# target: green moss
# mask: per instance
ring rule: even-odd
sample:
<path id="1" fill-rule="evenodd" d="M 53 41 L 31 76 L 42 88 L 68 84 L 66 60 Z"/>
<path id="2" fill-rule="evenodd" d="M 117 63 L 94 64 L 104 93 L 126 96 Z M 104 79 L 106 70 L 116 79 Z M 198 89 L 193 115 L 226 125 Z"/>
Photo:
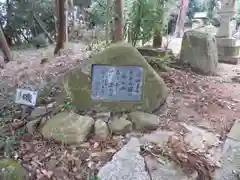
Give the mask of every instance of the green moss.
<path id="1" fill-rule="evenodd" d="M 0 160 L 0 179 L 7 180 L 25 180 L 27 173 L 25 169 L 17 162 L 10 159 L 5 159 L 5 158 Z"/>
<path id="2" fill-rule="evenodd" d="M 65 79 L 66 89 L 71 96 L 73 106 L 77 107 L 77 109 L 82 111 L 86 110 L 107 111 L 125 111 L 140 110 L 148 112 L 151 112 L 166 100 L 167 94 L 167 89 L 165 84 L 161 77 L 157 74 L 138 51 L 137 49 L 130 45 L 121 43 L 117 43 L 110 46 L 100 53 L 92 58 L 91 61 L 92 64 L 108 64 L 117 66 L 130 65 L 134 65 L 143 67 L 144 71 L 143 92 L 143 97 L 142 101 L 138 102 L 102 102 L 104 101 L 93 102 L 90 98 L 91 89 L 90 84 L 91 81 L 89 75 L 84 74 L 81 70 L 77 70 L 68 74 Z"/>

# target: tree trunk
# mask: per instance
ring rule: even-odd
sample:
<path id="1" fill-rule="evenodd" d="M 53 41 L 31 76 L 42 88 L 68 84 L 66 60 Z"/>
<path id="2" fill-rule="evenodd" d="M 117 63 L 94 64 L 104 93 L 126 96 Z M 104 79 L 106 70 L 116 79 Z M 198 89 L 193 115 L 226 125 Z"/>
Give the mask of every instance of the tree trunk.
<path id="1" fill-rule="evenodd" d="M 161 48 L 162 44 L 162 37 L 161 32 L 155 31 L 153 37 L 153 45 L 152 43 L 153 48 Z"/>
<path id="2" fill-rule="evenodd" d="M 9 46 L 12 45 L 12 35 L 13 37 L 12 32 L 11 22 L 12 16 L 12 5 L 11 0 L 6 0 L 7 11 L 7 15 L 6 26 L 4 29 L 5 29 L 4 33 L 5 31 L 5 37 L 7 42 Z M 3 28 L 2 29 L 3 31 Z"/>
<path id="3" fill-rule="evenodd" d="M 105 27 L 106 25 L 105 34 L 106 44 L 110 43 L 109 42 L 109 38 L 110 26 L 110 21 L 111 15 L 110 14 L 111 0 L 106 0 L 106 16 Z"/>
<path id="4" fill-rule="evenodd" d="M 69 8 L 68 4 L 68 0 L 66 0 L 65 3 L 65 41 L 67 44 L 68 40 L 68 8 Z"/>
<path id="5" fill-rule="evenodd" d="M 6 62 L 6 63 L 12 60 L 12 59 L 9 47 L 5 38 L 4 34 L 2 30 L 2 28 L 0 28 L 0 47 L 2 50 L 4 54 L 4 62 Z"/>
<path id="6" fill-rule="evenodd" d="M 58 18 L 57 16 L 58 24 L 57 22 L 58 27 L 58 31 L 57 40 L 56 46 L 54 51 L 54 55 L 58 54 L 60 51 L 60 50 L 64 48 L 64 45 L 65 33 L 66 35 L 65 30 L 66 30 L 65 25 L 66 20 L 65 19 L 65 14 L 64 10 L 65 4 L 65 0 L 56 0 L 57 4 L 56 5 L 58 13 Z"/>
<path id="7" fill-rule="evenodd" d="M 114 37 L 114 41 L 122 41 L 123 39 L 123 1 L 121 0 L 115 0 L 115 15 L 116 13 L 115 22 L 115 26 Z"/>
<path id="8" fill-rule="evenodd" d="M 53 7 L 55 7 L 54 22 L 55 20 L 55 42 L 57 40 L 58 28 L 58 19 L 59 15 L 58 8 L 58 0 L 53 1 L 54 4 Z"/>
<path id="9" fill-rule="evenodd" d="M 72 26 L 68 34 L 68 37 L 73 38 L 75 34 L 77 27 L 75 26 L 77 26 L 76 22 L 77 18 L 77 12 L 74 6 L 73 1 L 74 0 L 69 0 L 69 9 L 71 13 L 72 19 Z"/>
<path id="10" fill-rule="evenodd" d="M 164 19 L 165 13 L 163 9 L 165 6 L 165 0 L 157 0 L 155 5 L 156 9 L 155 8 L 156 12 L 156 18 L 158 18 L 157 20 L 159 21 L 155 26 L 153 30 L 153 45 L 152 43 L 153 48 L 161 48 L 162 46 L 162 42 L 164 26 Z"/>
<path id="11" fill-rule="evenodd" d="M 177 38 L 182 37 L 182 36 L 184 32 L 184 25 L 187 12 L 188 6 L 188 4 L 189 0 L 181 0 L 179 11 L 178 15 L 178 19 L 177 20 L 175 34 Z"/>

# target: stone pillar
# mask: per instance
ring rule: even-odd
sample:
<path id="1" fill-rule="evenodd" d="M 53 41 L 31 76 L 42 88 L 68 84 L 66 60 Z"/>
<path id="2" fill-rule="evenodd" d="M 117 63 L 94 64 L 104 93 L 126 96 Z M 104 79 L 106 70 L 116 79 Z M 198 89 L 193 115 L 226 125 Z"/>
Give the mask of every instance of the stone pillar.
<path id="1" fill-rule="evenodd" d="M 232 37 L 232 33 L 231 24 L 230 25 L 231 20 L 236 13 L 235 8 L 235 1 L 233 0 L 225 0 L 221 8 L 218 12 L 219 15 L 221 20 L 221 24 L 218 30 L 216 37 Z"/>
<path id="2" fill-rule="evenodd" d="M 239 59 L 240 47 L 240 43 L 237 39 L 232 37 L 232 33 L 231 20 L 236 13 L 235 8 L 235 0 L 224 0 L 224 1 L 221 8 L 218 12 L 219 16 L 220 16 L 221 24 L 216 35 L 216 37 L 218 48 L 218 54 L 219 62 L 221 62 L 233 64 L 237 64 Z"/>

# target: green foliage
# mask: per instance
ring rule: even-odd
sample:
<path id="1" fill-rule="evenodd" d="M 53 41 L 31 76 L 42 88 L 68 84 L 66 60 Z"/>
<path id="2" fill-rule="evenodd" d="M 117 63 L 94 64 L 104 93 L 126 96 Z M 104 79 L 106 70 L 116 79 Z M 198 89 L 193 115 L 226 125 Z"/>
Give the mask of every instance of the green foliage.
<path id="1" fill-rule="evenodd" d="M 73 109 L 72 108 L 72 103 L 68 101 L 69 102 L 67 102 L 61 107 L 67 110 Z"/>
<path id="2" fill-rule="evenodd" d="M 95 176 L 90 176 L 89 175 L 88 180 L 101 180 L 99 177 Z"/>
<path id="3" fill-rule="evenodd" d="M 37 24 L 34 19 L 34 15 L 38 19 L 42 26 L 49 32 L 54 31 L 54 9 L 53 5 L 54 3 L 50 0 L 34 0 L 23 1 L 15 0 L 11 0 L 0 4 L 0 8 L 2 13 L 0 18 L 4 33 L 9 43 L 14 44 L 19 44 L 23 42 L 23 40 L 30 40 L 32 36 L 35 36 L 43 32 L 41 28 Z"/>
<path id="4" fill-rule="evenodd" d="M 132 8 L 132 12 L 129 13 L 129 22 L 128 26 L 130 34 L 132 44 L 135 46 L 136 46 L 138 40 L 148 41 L 150 40 L 152 36 L 153 24 L 151 21 L 154 17 L 153 11 L 154 9 L 153 3 L 150 2 L 145 0 L 138 0 L 134 2 Z"/>
<path id="5" fill-rule="evenodd" d="M 14 149 L 14 145 L 17 143 L 16 138 L 15 136 L 4 136 L 0 137 L 0 148 L 1 146 L 0 150 L 2 148 L 4 148 L 4 155 L 7 157 L 9 157 L 11 153 Z"/>
<path id="6" fill-rule="evenodd" d="M 107 15 L 107 7 L 106 0 L 93 0 L 93 1 L 89 9 L 88 10 L 89 16 L 89 20 L 97 24 L 98 25 L 104 25 L 106 21 L 105 21 L 107 17 L 111 22 L 113 20 L 115 15 L 114 11 L 114 5 L 113 3 L 108 6 L 110 14 Z M 128 14 L 131 10 L 132 6 L 132 3 L 136 0 L 123 0 L 124 2 L 123 12 L 124 10 L 124 15 L 126 18 Z M 106 16 L 110 16 L 111 18 L 108 17 Z"/>
<path id="7" fill-rule="evenodd" d="M 103 25 L 105 23 L 106 13 L 106 1 L 104 0 L 94 0 L 89 9 L 88 8 L 89 17 L 88 17 L 90 21 L 91 21 L 99 25 Z"/>
<path id="8" fill-rule="evenodd" d="M 64 133 L 60 132 L 57 132 L 56 131 L 55 136 L 60 136 L 61 138 L 61 148 L 63 151 L 65 142 L 65 137 Z"/>
<path id="9" fill-rule="evenodd" d="M 0 179 L 3 180 L 21 180 L 26 179 L 27 172 L 21 167 L 20 163 L 17 162 L 7 158 L 1 158 L 0 161 Z"/>
<path id="10" fill-rule="evenodd" d="M 143 44 L 151 40 L 153 33 L 154 30 L 163 36 L 166 30 L 167 20 L 169 9 L 173 4 L 171 1 L 167 0 L 156 0 L 152 1 L 148 0 L 137 0 L 133 2 L 132 9 L 129 13 L 128 25 L 129 31 L 129 35 L 132 43 L 135 47 L 139 40 L 142 40 Z"/>
<path id="11" fill-rule="evenodd" d="M 27 132 L 25 130 L 19 129 L 17 130 L 16 131 L 16 135 L 20 136 L 21 135 L 25 134 Z"/>
<path id="12" fill-rule="evenodd" d="M 147 61 L 154 69 L 161 70 L 165 70 L 168 65 L 170 64 L 170 59 L 171 61 L 170 55 L 167 53 L 166 53 L 162 56 L 159 55 L 158 57 L 145 57 Z"/>

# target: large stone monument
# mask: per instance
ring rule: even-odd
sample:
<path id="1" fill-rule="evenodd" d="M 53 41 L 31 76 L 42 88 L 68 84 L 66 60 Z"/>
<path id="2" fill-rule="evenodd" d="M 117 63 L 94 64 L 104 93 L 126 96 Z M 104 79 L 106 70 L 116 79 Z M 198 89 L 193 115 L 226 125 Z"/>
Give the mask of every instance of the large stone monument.
<path id="1" fill-rule="evenodd" d="M 224 1 L 221 8 L 218 12 L 219 15 L 221 20 L 221 24 L 216 35 L 217 44 L 218 48 L 218 58 L 219 62 L 221 62 L 233 64 L 237 64 L 239 59 L 240 41 L 233 37 L 232 35 L 231 20 L 236 13 L 235 8 L 235 0 L 224 0 Z"/>
<path id="2" fill-rule="evenodd" d="M 64 79 L 64 85 L 66 93 L 71 100 L 74 107 L 79 111 L 113 112 L 125 112 L 138 111 L 151 112 L 156 111 L 165 103 L 168 93 L 167 87 L 163 80 L 146 61 L 136 48 L 128 44 L 120 43 L 112 44 L 112 45 L 93 57 L 89 61 L 92 69 L 88 72 L 83 72 L 81 69 L 77 69 L 68 73 Z"/>

